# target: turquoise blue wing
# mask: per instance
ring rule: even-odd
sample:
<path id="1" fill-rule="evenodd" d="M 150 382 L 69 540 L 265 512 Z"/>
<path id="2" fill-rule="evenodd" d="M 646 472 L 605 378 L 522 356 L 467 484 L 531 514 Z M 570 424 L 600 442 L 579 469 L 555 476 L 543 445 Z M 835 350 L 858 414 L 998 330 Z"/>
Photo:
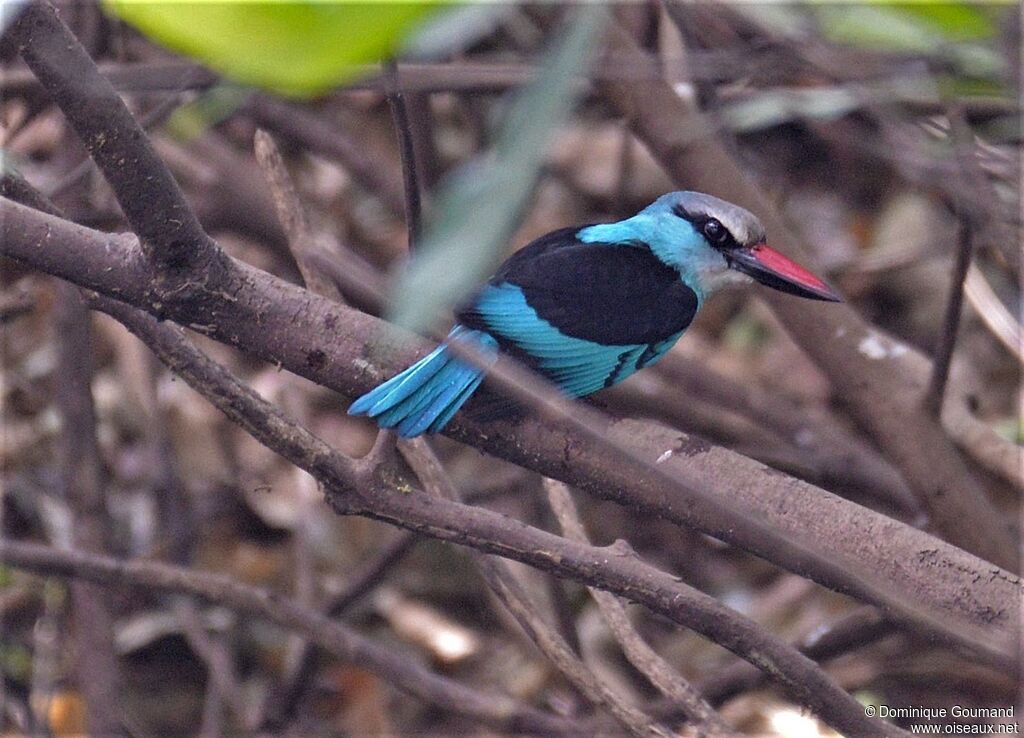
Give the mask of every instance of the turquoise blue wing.
<path id="1" fill-rule="evenodd" d="M 681 332 L 655 344 L 632 344 L 606 345 L 565 334 L 540 316 L 527 302 L 523 291 L 516 285 L 504 283 L 484 286 L 471 307 L 460 312 L 460 319 L 485 328 L 501 342 L 514 348 L 514 352 L 554 382 L 567 394 L 582 397 L 621 381 L 639 369 L 656 361 L 675 343 Z"/>

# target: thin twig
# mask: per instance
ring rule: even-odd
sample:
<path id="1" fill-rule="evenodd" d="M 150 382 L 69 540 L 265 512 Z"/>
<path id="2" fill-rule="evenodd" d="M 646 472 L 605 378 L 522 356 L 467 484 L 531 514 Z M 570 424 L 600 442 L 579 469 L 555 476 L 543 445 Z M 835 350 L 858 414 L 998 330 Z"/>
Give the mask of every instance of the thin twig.
<path id="1" fill-rule="evenodd" d="M 312 262 L 310 255 L 322 251 L 313 232 L 307 210 L 301 201 L 285 165 L 279 149 L 271 135 L 262 129 L 257 129 L 254 138 L 254 149 L 256 158 L 268 183 L 278 218 L 285 232 L 289 248 L 301 273 L 307 289 L 326 298 L 345 303 L 335 284 L 329 279 Z"/>
<path id="2" fill-rule="evenodd" d="M 973 258 L 976 227 L 981 219 L 979 214 L 967 209 L 966 205 L 955 206 L 959 221 L 958 247 L 956 252 L 941 333 L 936 349 L 928 385 L 922 401 L 923 408 L 934 418 L 940 418 L 961 316 L 966 278 Z M 976 160 L 974 136 L 965 119 L 962 107 L 950 106 L 947 116 L 949 123 L 949 138 L 959 165 L 963 186 L 972 189 L 964 199 L 969 202 L 985 194 L 987 181 Z"/>
<path id="3" fill-rule="evenodd" d="M 421 231 L 422 204 L 415 146 L 404 94 L 396 85 L 397 65 L 392 59 L 385 64 L 384 76 L 386 81 L 387 99 L 390 107 L 398 141 L 403 173 L 405 211 L 408 234 L 408 249 L 411 254 L 418 244 Z"/>
<path id="4" fill-rule="evenodd" d="M 623 603 L 613 595 L 594 588 L 587 588 L 597 603 L 601 613 L 630 663 L 667 697 L 677 704 L 693 725 L 699 736 L 707 737 L 739 735 L 724 720 L 678 672 L 646 643 L 630 622 Z M 546 478 L 544 484 L 549 503 L 566 538 L 584 543 L 590 543 L 565 483 Z M 620 554 L 637 556 L 631 549 Z"/>
<path id="5" fill-rule="evenodd" d="M 961 315 L 966 275 L 970 266 L 974 249 L 973 236 L 973 226 L 967 214 L 961 214 L 958 241 L 944 317 L 942 331 L 936 350 L 931 375 L 922 403 L 927 412 L 935 418 L 940 417 Z"/>

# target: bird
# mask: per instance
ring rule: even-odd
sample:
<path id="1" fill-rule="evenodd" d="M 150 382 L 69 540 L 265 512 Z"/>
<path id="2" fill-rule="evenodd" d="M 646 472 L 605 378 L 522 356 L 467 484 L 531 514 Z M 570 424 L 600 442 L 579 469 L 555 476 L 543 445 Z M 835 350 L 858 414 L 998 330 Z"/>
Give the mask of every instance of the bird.
<path id="1" fill-rule="evenodd" d="M 701 192 L 675 191 L 663 195 L 631 217 L 615 222 L 561 228 L 538 238 L 510 256 L 480 288 L 455 309 L 456 324 L 440 347 L 353 402 L 348 414 L 371 417 L 380 426 L 407 438 L 441 431 L 479 387 L 487 370 L 459 359 L 451 348 L 453 342 L 468 342 L 491 366 L 502 352 L 524 362 L 572 397 L 581 398 L 623 381 L 637 371 L 657 363 L 681 337 L 708 297 L 727 284 L 753 281 L 802 298 L 838 302 L 842 299 L 826 282 L 766 244 L 765 230 L 757 217 L 741 207 Z"/>

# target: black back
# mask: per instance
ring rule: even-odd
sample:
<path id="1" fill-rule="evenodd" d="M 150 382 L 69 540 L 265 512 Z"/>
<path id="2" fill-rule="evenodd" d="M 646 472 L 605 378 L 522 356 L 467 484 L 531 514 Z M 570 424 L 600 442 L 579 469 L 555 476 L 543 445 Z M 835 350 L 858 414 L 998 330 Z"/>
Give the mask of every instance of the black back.
<path id="1" fill-rule="evenodd" d="M 582 243 L 575 234 L 586 225 L 554 231 L 536 240 L 510 257 L 488 282 L 493 285 L 509 283 L 521 288 L 529 305 L 544 319 L 565 334 L 605 345 L 632 345 L 657 343 L 685 329 L 691 322 L 698 308 L 697 295 L 681 279 L 679 273 L 659 260 L 644 243 L 626 244 Z M 457 312 L 459 320 L 470 327 L 486 328 L 485 317 L 476 313 L 471 300 Z"/>

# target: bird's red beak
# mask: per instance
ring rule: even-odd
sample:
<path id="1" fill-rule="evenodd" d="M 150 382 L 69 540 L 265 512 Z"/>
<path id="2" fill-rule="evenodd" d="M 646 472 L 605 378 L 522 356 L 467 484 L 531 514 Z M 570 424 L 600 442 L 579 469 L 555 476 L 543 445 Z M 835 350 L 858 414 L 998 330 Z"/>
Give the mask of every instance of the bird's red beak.
<path id="1" fill-rule="evenodd" d="M 800 265 L 765 244 L 757 244 L 749 248 L 741 248 L 730 251 L 726 257 L 731 267 L 750 276 L 758 282 L 777 290 L 810 299 L 839 302 L 841 298 L 832 288 L 821 279 Z"/>

